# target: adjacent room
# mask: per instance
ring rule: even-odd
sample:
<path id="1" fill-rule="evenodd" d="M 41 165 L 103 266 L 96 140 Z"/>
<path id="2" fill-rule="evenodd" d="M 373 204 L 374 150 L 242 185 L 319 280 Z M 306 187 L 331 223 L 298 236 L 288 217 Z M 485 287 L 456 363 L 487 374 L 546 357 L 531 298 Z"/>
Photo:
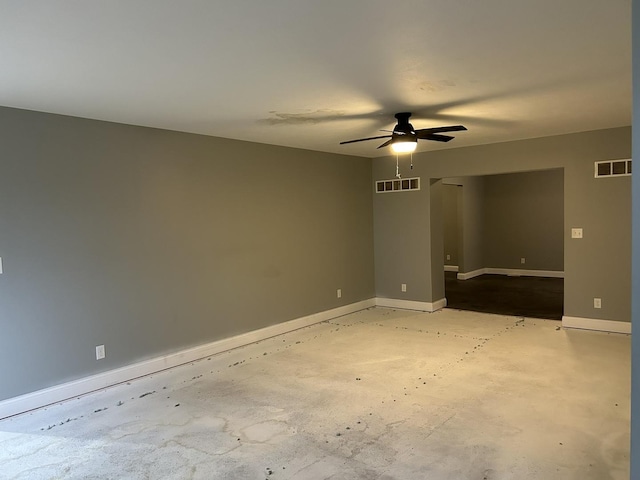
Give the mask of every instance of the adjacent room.
<path id="1" fill-rule="evenodd" d="M 632 212 L 632 153 L 638 133 L 632 122 L 631 1 L 503 2 L 322 2 L 285 0 L 220 3 L 150 1 L 89 3 L 58 1 L 3 2 L 0 23 L 0 398 L 0 477 L 16 479 L 137 478 L 213 479 L 628 479 L 639 466 L 629 441 L 639 431 L 632 423 L 632 307 L 636 282 L 632 282 Z"/>
<path id="2" fill-rule="evenodd" d="M 564 208 L 563 169 L 452 179 L 443 179 L 443 230 L 445 273 L 445 293 L 448 308 L 538 318 L 562 320 L 563 311 L 564 243 Z M 475 259 L 483 267 L 473 269 L 465 265 L 465 253 L 471 260 Z"/>

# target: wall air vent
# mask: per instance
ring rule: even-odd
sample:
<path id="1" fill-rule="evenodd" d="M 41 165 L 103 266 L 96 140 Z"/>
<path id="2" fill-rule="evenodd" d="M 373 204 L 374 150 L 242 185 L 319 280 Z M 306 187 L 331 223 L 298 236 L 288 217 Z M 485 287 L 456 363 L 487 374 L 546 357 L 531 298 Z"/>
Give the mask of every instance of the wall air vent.
<path id="1" fill-rule="evenodd" d="M 606 177 L 629 176 L 632 172 L 632 159 L 625 159 L 623 160 L 614 160 L 595 162 L 595 178 Z"/>
<path id="2" fill-rule="evenodd" d="M 379 193 L 395 192 L 420 190 L 420 180 L 419 176 L 414 178 L 398 179 L 376 181 L 376 192 Z"/>

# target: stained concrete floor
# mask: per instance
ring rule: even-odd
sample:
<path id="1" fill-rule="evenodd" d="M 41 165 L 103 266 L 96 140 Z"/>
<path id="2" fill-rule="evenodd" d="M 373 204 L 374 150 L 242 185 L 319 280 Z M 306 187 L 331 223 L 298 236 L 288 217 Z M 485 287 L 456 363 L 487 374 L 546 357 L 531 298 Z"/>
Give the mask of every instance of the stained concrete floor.
<path id="1" fill-rule="evenodd" d="M 598 480 L 629 479 L 630 338 L 624 335 L 560 329 L 557 321 L 527 319 L 445 309 L 433 314 L 377 308 L 352 314 L 37 411 L 0 421 L 0 479 L 317 479 L 442 480 L 555 479 Z"/>

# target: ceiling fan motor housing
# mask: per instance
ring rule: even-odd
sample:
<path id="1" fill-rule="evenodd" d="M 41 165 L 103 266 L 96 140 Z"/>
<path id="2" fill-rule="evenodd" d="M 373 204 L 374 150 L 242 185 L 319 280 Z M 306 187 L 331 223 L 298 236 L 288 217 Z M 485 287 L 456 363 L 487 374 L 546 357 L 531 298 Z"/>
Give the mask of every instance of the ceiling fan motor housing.
<path id="1" fill-rule="evenodd" d="M 402 141 L 417 141 L 417 136 L 414 128 L 408 120 L 411 115 L 411 112 L 403 112 L 395 114 L 395 118 L 398 120 L 398 124 L 394 128 L 393 133 L 397 135 L 402 138 Z"/>

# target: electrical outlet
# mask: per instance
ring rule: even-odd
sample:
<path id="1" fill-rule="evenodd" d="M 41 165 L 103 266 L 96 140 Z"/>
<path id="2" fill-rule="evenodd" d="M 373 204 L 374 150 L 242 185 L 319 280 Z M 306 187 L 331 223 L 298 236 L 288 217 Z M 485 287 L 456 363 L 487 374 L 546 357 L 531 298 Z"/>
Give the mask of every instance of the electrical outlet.
<path id="1" fill-rule="evenodd" d="M 337 298 L 341 298 L 342 297 L 342 293 L 341 289 L 337 289 Z"/>
<path id="2" fill-rule="evenodd" d="M 401 290 L 402 292 L 406 292 L 407 290 L 407 285 L 405 284 L 401 284 Z"/>
<path id="3" fill-rule="evenodd" d="M 452 259 L 451 258 L 451 257 L 448 253 L 446 256 L 447 261 L 448 260 Z"/>
<path id="4" fill-rule="evenodd" d="M 97 346 L 96 347 L 96 359 L 99 360 L 105 358 L 106 354 L 104 345 L 99 345 Z"/>
<path id="5" fill-rule="evenodd" d="M 520 259 L 521 263 L 521 264 L 525 264 L 525 257 L 523 257 Z"/>
<path id="6" fill-rule="evenodd" d="M 594 298 L 594 308 L 598 309 L 602 308 L 601 302 L 601 298 Z"/>
<path id="7" fill-rule="evenodd" d="M 583 229 L 581 228 L 572 228 L 571 231 L 571 238 L 575 238 L 580 239 L 578 238 L 583 238 Z"/>

